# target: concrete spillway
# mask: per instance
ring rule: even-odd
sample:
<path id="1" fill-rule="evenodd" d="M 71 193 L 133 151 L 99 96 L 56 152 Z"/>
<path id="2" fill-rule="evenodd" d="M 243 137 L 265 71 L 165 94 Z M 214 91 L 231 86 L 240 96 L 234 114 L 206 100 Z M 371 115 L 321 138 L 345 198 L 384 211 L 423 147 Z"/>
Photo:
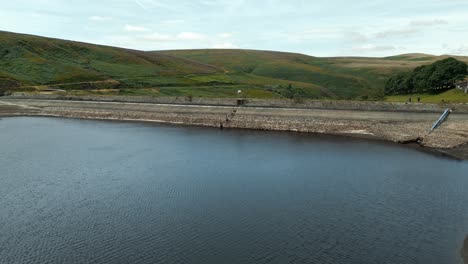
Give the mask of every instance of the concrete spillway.
<path id="1" fill-rule="evenodd" d="M 446 109 L 442 115 L 439 118 L 433 125 L 431 128 L 430 132 L 432 132 L 440 126 L 448 117 L 452 111 L 451 109 Z"/>

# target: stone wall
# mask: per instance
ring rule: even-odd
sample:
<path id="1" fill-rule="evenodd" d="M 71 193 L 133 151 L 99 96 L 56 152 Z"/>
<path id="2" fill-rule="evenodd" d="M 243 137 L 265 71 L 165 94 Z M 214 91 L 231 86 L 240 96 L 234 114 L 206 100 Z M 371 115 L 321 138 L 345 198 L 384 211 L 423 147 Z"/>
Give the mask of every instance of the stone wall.
<path id="1" fill-rule="evenodd" d="M 468 104 L 434 104 L 412 103 L 400 103 L 372 101 L 343 101 L 321 100 L 302 100 L 299 102 L 293 100 L 283 99 L 245 99 L 245 107 L 252 107 L 290 108 L 315 109 L 346 110 L 377 111 L 417 112 L 441 112 L 447 108 L 452 108 L 455 113 L 468 113 Z M 190 99 L 186 97 L 161 97 L 139 96 L 70 96 L 49 94 L 51 95 L 34 95 L 14 94 L 9 98 L 28 99 L 64 100 L 85 101 L 123 102 L 138 103 L 172 104 L 193 105 L 231 106 L 237 106 L 237 98 L 194 98 Z"/>

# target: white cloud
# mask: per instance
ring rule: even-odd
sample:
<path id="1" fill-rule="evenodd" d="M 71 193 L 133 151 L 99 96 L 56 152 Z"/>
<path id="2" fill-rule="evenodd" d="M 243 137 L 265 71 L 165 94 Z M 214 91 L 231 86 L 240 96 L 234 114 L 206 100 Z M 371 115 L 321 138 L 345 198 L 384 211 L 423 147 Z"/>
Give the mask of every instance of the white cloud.
<path id="1" fill-rule="evenodd" d="M 345 32 L 344 35 L 346 39 L 349 39 L 354 42 L 367 42 L 369 39 L 369 37 L 359 32 L 352 31 L 350 32 Z"/>
<path id="2" fill-rule="evenodd" d="M 464 55 L 468 54 L 468 45 L 463 44 L 459 44 L 458 47 L 449 47 L 446 43 L 445 49 L 449 51 L 448 52 L 449 54 L 458 55 Z"/>
<path id="3" fill-rule="evenodd" d="M 140 7 L 145 10 L 149 10 L 149 7 L 145 4 L 141 2 L 138 0 L 134 0 L 135 3 Z"/>
<path id="4" fill-rule="evenodd" d="M 175 39 L 171 36 L 166 34 L 154 33 L 150 33 L 152 34 L 148 34 L 141 36 L 142 39 L 150 41 L 172 41 Z"/>
<path id="5" fill-rule="evenodd" d="M 175 19 L 171 20 L 167 20 L 160 22 L 163 24 L 180 24 L 185 22 L 185 20 L 178 19 Z"/>
<path id="6" fill-rule="evenodd" d="M 112 17 L 98 16 L 92 16 L 88 18 L 89 20 L 96 21 L 107 21 L 112 20 Z"/>
<path id="7" fill-rule="evenodd" d="M 125 24 L 124 30 L 128 32 L 145 32 L 150 31 L 149 29 L 144 27 L 138 26 L 134 26 L 127 24 L 126 26 Z"/>
<path id="8" fill-rule="evenodd" d="M 448 22 L 444 20 L 440 19 L 421 19 L 417 20 L 413 20 L 403 26 L 384 30 L 373 34 L 373 38 L 382 38 L 403 37 L 407 37 L 419 33 L 423 31 L 427 28 L 432 28 L 436 26 L 448 24 Z"/>
<path id="9" fill-rule="evenodd" d="M 309 40 L 325 40 L 339 39 L 343 37 L 343 34 L 341 28 L 337 27 L 331 27 L 325 26 L 327 27 L 317 27 L 309 28 L 305 30 L 302 32 L 296 33 L 292 33 L 291 37 L 292 36 L 296 36 L 294 37 L 298 39 Z"/>
<path id="10" fill-rule="evenodd" d="M 358 52 L 373 52 L 392 51 L 396 50 L 398 49 L 394 46 L 390 45 L 381 45 L 367 44 L 365 45 L 360 46 L 356 47 L 353 47 L 352 50 Z"/>
<path id="11" fill-rule="evenodd" d="M 226 33 L 222 33 L 218 35 L 219 37 L 224 39 L 229 38 L 230 38 L 234 35 L 231 33 L 230 33 L 224 32 Z"/>
<path id="12" fill-rule="evenodd" d="M 183 32 L 171 34 L 159 32 L 150 32 L 142 34 L 136 34 L 133 36 L 126 35 L 126 38 L 119 37 L 126 42 L 137 43 L 139 47 L 145 47 L 146 50 L 167 49 L 179 49 L 202 48 L 227 49 L 237 49 L 240 47 L 235 44 L 228 38 L 222 38 L 221 34 L 207 35 L 195 32 L 190 32 Z M 123 42 L 118 44 L 122 45 Z"/>
<path id="13" fill-rule="evenodd" d="M 210 1 L 204 0 L 199 3 L 207 6 L 214 6 L 219 5 L 219 3 L 215 1 Z"/>
<path id="14" fill-rule="evenodd" d="M 270 32 L 266 31 L 261 34 L 265 41 L 270 42 L 273 40 L 277 42 L 286 42 L 290 45 L 310 45 L 310 43 L 330 43 L 330 41 L 334 41 L 344 39 L 344 33 L 341 28 L 323 27 L 315 27 L 302 30 L 291 30 Z"/>
<path id="15" fill-rule="evenodd" d="M 151 11 L 154 9 L 162 9 L 171 10 L 174 8 L 171 5 L 160 0 L 154 1 L 156 0 L 133 0 L 136 5 L 143 9 L 147 11 Z"/>
<path id="16" fill-rule="evenodd" d="M 240 48 L 236 45 L 230 42 L 223 42 L 221 43 L 215 43 L 212 47 L 212 48 L 217 49 L 236 49 Z"/>
<path id="17" fill-rule="evenodd" d="M 416 28 L 409 27 L 407 28 L 402 28 L 390 29 L 375 33 L 373 36 L 375 38 L 382 38 L 401 37 L 405 37 L 418 33 L 420 30 Z"/>
<path id="18" fill-rule="evenodd" d="M 182 32 L 178 34 L 174 35 L 167 34 L 163 34 L 155 32 L 156 33 L 152 33 L 140 36 L 138 38 L 149 41 L 202 41 L 206 39 L 206 36 L 198 33 L 190 32 Z"/>
<path id="19" fill-rule="evenodd" d="M 179 33 L 176 37 L 176 39 L 181 40 L 201 40 L 205 39 L 205 37 L 204 35 L 192 32 L 181 32 L 183 33 Z"/>
<path id="20" fill-rule="evenodd" d="M 410 22 L 411 27 L 412 26 L 419 27 L 423 27 L 441 25 L 447 24 L 449 23 L 445 20 L 441 19 L 423 19 L 419 20 L 414 20 Z"/>

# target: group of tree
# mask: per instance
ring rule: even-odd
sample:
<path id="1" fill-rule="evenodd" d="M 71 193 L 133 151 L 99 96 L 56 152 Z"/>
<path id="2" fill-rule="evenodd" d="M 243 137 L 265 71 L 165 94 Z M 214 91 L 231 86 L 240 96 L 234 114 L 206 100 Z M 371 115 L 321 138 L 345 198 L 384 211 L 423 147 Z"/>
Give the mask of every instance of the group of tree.
<path id="1" fill-rule="evenodd" d="M 280 93 L 285 97 L 289 99 L 293 99 L 304 98 L 305 96 L 305 92 L 300 88 L 293 87 L 292 84 L 289 84 L 285 90 Z"/>
<path id="2" fill-rule="evenodd" d="M 409 72 L 400 72 L 390 77 L 386 84 L 385 92 L 388 95 L 419 93 L 436 93 L 454 88 L 456 82 L 464 79 L 468 73 L 467 65 L 466 63 L 453 58 L 448 58 L 436 62 L 430 65 L 426 65 L 420 66 Z"/>

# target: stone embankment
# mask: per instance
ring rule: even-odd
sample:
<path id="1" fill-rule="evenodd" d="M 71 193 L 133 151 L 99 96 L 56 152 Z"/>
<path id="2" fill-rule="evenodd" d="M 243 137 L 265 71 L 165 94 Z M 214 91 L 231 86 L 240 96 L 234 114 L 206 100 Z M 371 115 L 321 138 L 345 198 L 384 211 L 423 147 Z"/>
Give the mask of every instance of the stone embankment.
<path id="1" fill-rule="evenodd" d="M 380 111 L 415 112 L 440 112 L 449 107 L 458 112 L 468 113 L 468 104 L 434 104 L 412 103 L 383 102 L 379 101 L 356 101 L 312 100 L 301 100 L 297 101 L 286 99 L 245 99 L 245 106 L 250 107 L 287 108 L 339 110 Z M 109 102 L 145 103 L 162 104 L 192 105 L 215 106 L 237 106 L 237 100 L 232 98 L 205 98 L 199 97 L 195 98 L 181 97 L 163 97 L 141 96 L 78 96 L 54 94 L 24 94 L 18 93 L 7 98 L 26 99 L 60 100 L 71 101 L 86 101 Z"/>
<path id="2" fill-rule="evenodd" d="M 416 143 L 422 146 L 462 159 L 468 159 L 468 107 L 464 105 L 457 105 L 445 106 L 420 104 L 410 105 L 375 102 L 371 103 L 362 102 L 308 101 L 300 104 L 285 100 L 248 100 L 246 105 L 238 107 L 235 99 L 201 99 L 193 104 L 185 103 L 176 105 L 177 99 L 166 105 L 160 102 L 143 103 L 115 102 L 115 98 L 108 98 L 104 101 L 90 100 L 73 101 L 57 100 L 21 99 L 17 97 L 0 97 L 0 115 L 6 116 L 11 115 L 50 116 L 93 119 L 126 120 L 172 123 L 216 127 L 292 131 L 354 136 L 381 139 L 401 143 Z M 427 133 L 434 121 L 438 118 L 445 107 L 450 107 L 454 109 L 453 113 L 441 127 L 432 133 Z M 170 101 L 175 98 L 165 98 Z M 124 102 L 126 97 L 119 100 Z"/>

